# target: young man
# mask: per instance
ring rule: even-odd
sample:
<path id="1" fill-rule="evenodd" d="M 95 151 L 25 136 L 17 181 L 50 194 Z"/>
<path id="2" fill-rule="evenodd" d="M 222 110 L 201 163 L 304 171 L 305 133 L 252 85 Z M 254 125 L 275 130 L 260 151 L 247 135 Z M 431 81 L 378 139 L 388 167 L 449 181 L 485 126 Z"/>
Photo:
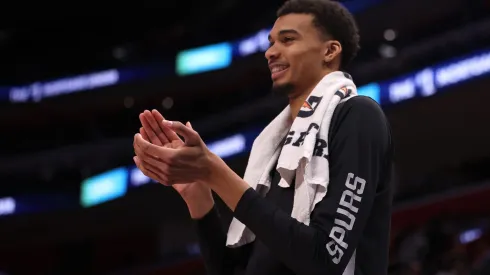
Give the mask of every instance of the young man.
<path id="1" fill-rule="evenodd" d="M 307 181 L 298 181 L 304 175 L 295 169 L 296 177 L 285 183 L 280 165 L 284 152 L 289 152 L 286 146 L 301 146 L 307 143 L 309 132 L 322 127 L 313 123 L 298 136 L 292 131 L 283 136 L 270 136 L 270 140 L 281 139 L 276 152 L 281 152 L 279 157 L 271 158 L 274 162 L 271 169 L 262 173 L 268 180 L 268 192 L 260 192 L 254 182 L 247 182 L 234 173 L 220 158 L 210 152 L 190 124 L 166 121 L 157 111 L 146 111 L 139 116 L 143 126 L 135 137 L 134 145 L 136 156 L 134 160 L 143 173 L 165 185 L 172 185 L 186 202 L 192 218 L 196 220 L 201 249 L 209 274 L 269 274 L 350 274 L 377 275 L 387 274 L 390 218 L 392 195 L 391 176 L 392 146 L 390 130 L 383 112 L 375 102 L 366 97 L 356 96 L 340 101 L 335 107 L 327 128 L 318 132 L 310 166 L 314 165 L 314 158 L 325 161 L 326 165 L 315 170 L 319 175 L 328 170 L 325 193 L 313 204 L 296 197 Z M 337 3 L 326 0 L 289 0 L 278 10 L 278 17 L 270 34 L 270 47 L 265 54 L 271 70 L 274 91 L 287 95 L 290 101 L 285 122 L 291 128 L 297 121 L 307 119 L 320 105 L 321 97 L 313 97 L 317 87 L 325 81 L 349 76 L 340 72 L 357 54 L 359 37 L 354 20 L 347 10 Z M 233 212 L 235 219 L 227 233 L 222 226 L 210 191 L 215 192 Z M 342 87 L 333 97 L 348 98 L 351 90 Z M 295 215 L 296 207 L 305 203 L 312 210 Z M 255 158 L 253 148 L 249 166 L 261 156 Z M 322 131 L 328 134 L 328 140 L 321 140 Z M 181 141 L 176 133 L 182 135 L 186 141 Z M 307 171 L 309 166 L 300 166 Z"/>

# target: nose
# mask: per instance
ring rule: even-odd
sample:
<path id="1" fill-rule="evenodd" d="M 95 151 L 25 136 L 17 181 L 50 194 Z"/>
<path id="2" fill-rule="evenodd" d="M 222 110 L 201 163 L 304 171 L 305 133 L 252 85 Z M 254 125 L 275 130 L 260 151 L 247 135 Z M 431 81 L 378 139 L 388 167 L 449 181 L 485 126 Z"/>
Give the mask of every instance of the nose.
<path id="1" fill-rule="evenodd" d="M 275 59 L 277 59 L 279 57 L 279 53 L 274 45 L 270 46 L 265 53 L 265 58 L 269 61 Z"/>

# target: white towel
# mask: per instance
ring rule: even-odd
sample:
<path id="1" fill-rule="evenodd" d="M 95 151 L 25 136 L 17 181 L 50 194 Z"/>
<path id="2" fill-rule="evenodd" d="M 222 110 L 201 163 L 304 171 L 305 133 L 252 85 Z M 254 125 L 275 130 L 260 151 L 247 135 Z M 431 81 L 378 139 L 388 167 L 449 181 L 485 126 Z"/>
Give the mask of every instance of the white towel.
<path id="1" fill-rule="evenodd" d="M 309 225 L 311 213 L 315 205 L 326 195 L 329 182 L 329 169 L 327 144 L 329 128 L 333 113 L 338 104 L 357 95 L 356 87 L 349 75 L 338 71 L 326 75 L 313 90 L 301 108 L 291 127 L 289 127 L 290 107 L 288 106 L 264 129 L 254 142 L 252 148 L 244 179 L 250 186 L 263 196 L 269 191 L 271 182 L 270 174 L 277 160 L 276 168 L 281 176 L 279 186 L 284 188 L 289 187 L 294 179 L 295 189 L 293 207 L 291 216 L 300 222 Z M 227 247 L 238 247 L 251 242 L 255 240 L 255 235 L 240 221 L 234 218 L 229 227 L 227 238 Z M 282 144 L 286 136 L 286 141 Z"/>

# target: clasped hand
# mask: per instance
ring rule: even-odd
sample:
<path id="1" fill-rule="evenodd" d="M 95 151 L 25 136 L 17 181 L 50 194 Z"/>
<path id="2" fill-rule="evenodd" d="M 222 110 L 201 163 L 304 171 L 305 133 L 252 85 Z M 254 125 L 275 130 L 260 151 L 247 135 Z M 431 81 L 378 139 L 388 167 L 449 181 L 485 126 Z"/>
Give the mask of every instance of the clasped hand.
<path id="1" fill-rule="evenodd" d="M 169 142 L 161 146 L 153 144 L 149 141 L 150 137 L 143 137 L 141 132 L 135 135 L 133 144 L 135 153 L 134 161 L 139 169 L 147 176 L 165 185 L 171 185 L 184 183 L 201 182 L 206 182 L 211 174 L 212 160 L 213 155 L 209 150 L 197 132 L 188 124 L 187 126 L 179 122 L 163 120 L 160 124 L 168 132 L 173 132 L 182 136 L 184 141 L 180 140 L 176 134 L 177 139 Z"/>

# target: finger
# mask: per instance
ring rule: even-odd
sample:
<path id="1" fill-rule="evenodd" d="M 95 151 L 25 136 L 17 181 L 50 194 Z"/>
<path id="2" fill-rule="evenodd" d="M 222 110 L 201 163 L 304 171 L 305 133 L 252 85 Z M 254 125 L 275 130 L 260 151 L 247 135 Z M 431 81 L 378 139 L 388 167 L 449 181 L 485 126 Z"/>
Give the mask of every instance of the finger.
<path id="1" fill-rule="evenodd" d="M 135 141 L 133 144 L 135 154 L 139 157 L 140 160 L 143 160 L 147 158 L 152 158 L 158 160 L 158 158 L 149 154 L 142 149 Z"/>
<path id="2" fill-rule="evenodd" d="M 152 143 L 157 145 L 161 145 L 163 144 L 157 136 L 147 119 L 145 115 L 146 112 L 149 112 L 147 111 L 143 112 L 145 113 L 140 114 L 139 118 L 142 125 L 146 132 L 148 137 L 148 141 Z"/>
<path id="3" fill-rule="evenodd" d="M 163 161 L 160 159 L 153 156 L 149 155 L 142 151 L 140 147 L 137 144 L 135 147 L 135 152 L 139 159 L 153 167 L 153 171 L 159 174 L 163 174 L 168 175 L 169 166 Z"/>
<path id="4" fill-rule="evenodd" d="M 142 127 L 141 126 L 139 131 L 143 138 L 144 139 L 148 141 L 150 140 L 144 128 Z"/>
<path id="5" fill-rule="evenodd" d="M 139 146 L 142 152 L 151 156 L 153 156 L 158 158 L 165 162 L 169 163 L 174 158 L 176 153 L 175 149 L 169 148 L 164 147 L 152 144 L 145 140 L 144 140 L 142 136 L 139 133 L 135 135 L 134 140 L 134 146 Z"/>
<path id="6" fill-rule="evenodd" d="M 155 172 L 158 173 L 162 173 L 166 176 L 168 176 L 170 170 L 168 164 L 164 161 L 166 160 L 161 159 L 158 157 L 149 153 L 142 148 L 140 144 L 134 142 L 133 146 L 134 148 L 135 155 L 141 160 L 146 163 L 151 165 L 154 169 L 151 169 Z M 161 147 L 170 148 L 171 148 L 171 145 L 169 142 Z"/>
<path id="7" fill-rule="evenodd" d="M 169 142 L 169 140 L 168 138 L 162 130 L 158 123 L 155 119 L 150 111 L 146 110 L 144 113 L 144 116 L 147 122 L 147 124 L 151 129 L 151 130 L 160 141 L 160 143 L 165 144 Z"/>
<path id="8" fill-rule="evenodd" d="M 160 178 L 157 172 L 156 172 L 148 165 L 144 164 L 144 160 L 143 162 L 138 156 L 134 156 L 133 159 L 136 165 L 140 171 L 141 171 L 147 176 L 155 180 L 160 180 Z"/>
<path id="9" fill-rule="evenodd" d="M 171 141 L 176 140 L 181 140 L 179 136 L 173 131 L 164 126 L 162 122 L 162 121 L 166 119 L 156 110 L 152 110 L 153 117 L 159 122 L 159 125 L 162 130 L 165 134 L 167 138 Z"/>
<path id="10" fill-rule="evenodd" d="M 142 152 L 138 145 L 135 145 L 135 151 L 136 155 L 141 163 L 149 170 L 158 175 L 160 179 L 163 179 L 166 183 L 183 182 L 188 182 L 189 180 L 187 176 L 190 175 L 186 169 L 183 170 L 176 167 L 171 166 L 163 161 L 157 158 L 148 155 Z"/>
<path id="11" fill-rule="evenodd" d="M 194 130 L 189 120 L 186 124 L 186 126 L 193 130 Z"/>
<path id="12" fill-rule="evenodd" d="M 159 162 L 155 163 L 153 159 L 144 157 L 136 156 L 140 162 L 143 169 L 145 169 L 152 173 L 158 177 L 158 181 L 165 185 L 170 185 L 176 182 L 189 182 L 189 179 L 185 176 L 189 173 L 187 171 L 175 168 L 170 167 L 170 166 L 163 162 Z"/>
<path id="13" fill-rule="evenodd" d="M 149 123 L 152 129 L 156 135 L 160 140 L 162 143 L 163 145 L 171 141 L 169 139 L 161 128 L 158 121 L 156 120 L 150 111 L 145 111 L 144 114 L 146 119 Z"/>
<path id="14" fill-rule="evenodd" d="M 137 156 L 136 155 L 133 159 L 136 165 L 141 172 L 146 176 L 161 183 L 165 185 L 165 180 L 158 175 L 149 165 L 144 164 L 144 162 Z"/>
<path id="15" fill-rule="evenodd" d="M 152 178 L 157 181 L 163 185 L 168 186 L 172 185 L 175 181 L 170 180 L 169 176 L 163 173 L 159 172 L 158 168 L 157 168 L 146 162 L 142 159 L 136 156 L 136 160 L 139 161 L 139 166 L 144 170 L 150 175 L 152 175 L 152 177 L 151 177 L 147 175 L 148 177 Z"/>
<path id="16" fill-rule="evenodd" d="M 201 144 L 202 140 L 198 133 L 191 128 L 187 127 L 183 124 L 181 122 L 175 121 L 169 121 L 166 120 L 162 121 L 163 125 L 173 130 L 178 134 L 179 134 L 184 137 L 185 141 L 185 144 L 189 146 L 196 146 Z"/>
<path id="17" fill-rule="evenodd" d="M 157 174 L 162 174 L 166 176 L 167 176 L 167 173 L 165 173 L 158 167 L 161 167 L 160 163 L 164 163 L 162 161 L 157 158 L 156 158 L 145 153 L 136 145 L 134 148 L 135 154 L 141 162 L 147 166 L 147 167 L 151 168 L 150 170 Z"/>

